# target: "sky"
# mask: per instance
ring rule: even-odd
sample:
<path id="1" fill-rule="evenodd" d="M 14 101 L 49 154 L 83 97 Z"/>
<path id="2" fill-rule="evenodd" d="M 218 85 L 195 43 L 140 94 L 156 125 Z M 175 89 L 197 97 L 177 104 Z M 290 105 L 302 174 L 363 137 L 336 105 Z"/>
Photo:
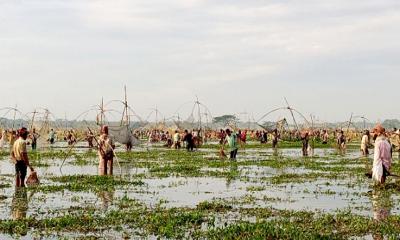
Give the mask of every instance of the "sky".
<path id="1" fill-rule="evenodd" d="M 307 117 L 311 115 L 321 121 L 346 121 L 352 114 L 366 117 L 372 121 L 399 118 L 398 105 L 400 82 L 400 1 L 396 0 L 232 0 L 148 0 L 144 1 L 126 0 L 0 0 L 0 107 L 16 106 L 24 113 L 40 107 L 48 108 L 56 117 L 73 119 L 100 102 L 102 96 L 107 101 L 123 98 L 123 86 L 127 86 L 129 105 L 144 119 L 156 108 L 167 118 L 179 112 L 181 116 L 189 115 L 192 103 L 186 104 L 188 110 L 179 110 L 184 103 L 193 102 L 196 98 L 208 108 L 212 115 L 235 114 L 257 120 L 272 109 L 285 106 L 284 96 L 292 106 Z M 277 118 L 286 115 L 285 111 L 269 118 Z"/>

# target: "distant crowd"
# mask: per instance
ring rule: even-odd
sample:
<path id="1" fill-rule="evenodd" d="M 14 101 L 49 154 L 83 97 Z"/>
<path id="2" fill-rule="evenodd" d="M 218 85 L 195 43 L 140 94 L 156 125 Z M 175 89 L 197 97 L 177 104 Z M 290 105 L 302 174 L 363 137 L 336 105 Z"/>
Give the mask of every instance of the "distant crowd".
<path id="1" fill-rule="evenodd" d="M 138 139 L 146 139 L 147 144 L 161 143 L 165 147 L 175 149 L 184 148 L 190 152 L 209 142 L 220 145 L 219 155 L 223 158 L 228 157 L 232 160 L 236 160 L 239 148 L 245 146 L 248 141 L 257 141 L 261 144 L 271 143 L 272 148 L 277 149 L 281 142 L 301 142 L 303 157 L 313 155 L 313 145 L 309 142 L 327 145 L 336 146 L 341 153 L 345 154 L 347 144 L 354 140 L 361 140 L 360 149 L 363 157 L 370 155 L 370 148 L 374 149 L 374 159 L 372 172 L 366 175 L 384 184 L 386 177 L 391 176 L 390 172 L 393 152 L 399 151 L 400 141 L 400 130 L 396 129 L 388 131 L 379 124 L 374 129 L 361 132 L 340 129 L 334 130 L 323 129 L 282 131 L 277 129 L 269 130 L 243 130 L 230 128 L 226 129 L 214 130 L 195 129 L 189 130 L 166 130 L 148 129 L 136 130 L 130 133 Z M 50 145 L 54 145 L 60 135 L 72 148 L 78 141 L 88 141 L 88 147 L 98 149 L 100 158 L 99 169 L 101 175 L 112 174 L 112 170 L 115 145 L 113 138 L 109 133 L 108 126 L 103 126 L 98 137 L 89 129 L 79 133 L 71 129 L 59 133 L 50 128 L 44 140 Z M 18 183 L 22 185 L 26 172 L 26 167 L 30 166 L 26 153 L 28 144 L 33 150 L 37 150 L 38 140 L 43 137 L 33 128 L 30 133 L 25 127 L 18 130 L 2 130 L 0 137 L 0 150 L 8 144 L 12 158 L 16 164 L 16 170 L 21 177 Z M 133 147 L 127 143 L 127 151 Z M 229 152 L 229 157 L 225 152 L 226 148 Z M 26 162 L 23 165 L 20 161 Z"/>

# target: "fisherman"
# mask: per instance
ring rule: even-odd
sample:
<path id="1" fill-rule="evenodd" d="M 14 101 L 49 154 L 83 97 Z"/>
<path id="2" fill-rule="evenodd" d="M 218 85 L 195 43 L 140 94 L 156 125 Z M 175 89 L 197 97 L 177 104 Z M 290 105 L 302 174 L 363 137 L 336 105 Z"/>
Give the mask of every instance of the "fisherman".
<path id="1" fill-rule="evenodd" d="M 19 137 L 15 142 L 12 147 L 11 157 L 15 165 L 16 175 L 16 184 L 15 182 L 16 187 L 25 187 L 25 179 L 27 172 L 27 167 L 29 167 L 32 172 L 34 171 L 33 167 L 30 166 L 26 145 L 27 145 L 26 141 L 29 134 L 29 133 L 26 128 L 22 127 L 18 132 Z"/>
<path id="2" fill-rule="evenodd" d="M 192 134 L 193 141 L 193 145 L 196 149 L 197 151 L 197 147 L 201 145 L 202 145 L 202 136 L 201 129 L 193 129 Z"/>
<path id="3" fill-rule="evenodd" d="M 73 145 L 74 143 L 74 137 L 73 132 L 74 131 L 70 130 L 67 132 L 67 136 L 66 138 L 68 145 Z"/>
<path id="4" fill-rule="evenodd" d="M 307 156 L 308 156 L 309 140 L 309 132 L 307 131 L 301 133 L 302 147 L 302 153 L 304 157 Z"/>
<path id="5" fill-rule="evenodd" d="M 3 130 L 1 134 L 0 145 L 0 149 L 1 151 L 4 147 L 7 141 L 7 137 L 8 133 L 7 130 Z"/>
<path id="6" fill-rule="evenodd" d="M 365 130 L 365 131 L 362 138 L 361 143 L 361 151 L 363 156 L 368 156 L 369 154 L 369 148 L 371 144 L 370 143 L 370 134 L 369 130 Z"/>
<path id="7" fill-rule="evenodd" d="M 242 137 L 242 131 L 239 129 L 237 133 L 238 140 L 237 138 L 238 142 L 238 143 L 241 147 L 242 145 L 242 140 L 241 135 Z"/>
<path id="8" fill-rule="evenodd" d="M 337 145 L 338 143 L 339 150 L 344 151 L 346 148 L 346 140 L 343 130 L 340 130 L 338 135 L 337 136 Z"/>
<path id="9" fill-rule="evenodd" d="M 327 130 L 323 130 L 322 135 L 322 144 L 328 144 L 329 138 L 329 134 Z"/>
<path id="10" fill-rule="evenodd" d="M 242 144 L 246 144 L 247 138 L 247 130 L 244 130 L 239 137 L 240 137 L 241 142 Z"/>
<path id="11" fill-rule="evenodd" d="M 261 134 L 260 135 L 260 143 L 263 144 L 267 143 L 268 141 L 268 132 L 264 130 L 263 130 Z"/>
<path id="12" fill-rule="evenodd" d="M 129 152 L 131 151 L 133 147 L 133 143 L 132 140 L 129 140 L 125 145 L 126 151 Z"/>
<path id="13" fill-rule="evenodd" d="M 155 131 L 151 130 L 150 130 L 147 135 L 148 139 L 148 143 L 150 144 L 153 143 L 154 133 L 153 132 Z"/>
<path id="14" fill-rule="evenodd" d="M 220 141 L 219 142 L 222 146 L 224 143 L 226 138 L 226 134 L 224 130 L 222 129 L 220 129 L 219 137 Z"/>
<path id="15" fill-rule="evenodd" d="M 208 135 L 211 135 L 207 132 L 204 132 L 203 136 L 202 137 L 202 142 L 203 144 L 207 144 L 208 140 L 210 136 Z"/>
<path id="16" fill-rule="evenodd" d="M 237 134 L 231 132 L 230 129 L 226 129 L 225 131 L 227 136 L 226 137 L 225 143 L 228 143 L 229 148 L 230 152 L 230 160 L 236 160 L 236 156 L 238 151 L 238 138 Z"/>
<path id="17" fill-rule="evenodd" d="M 399 159 L 400 157 L 400 129 L 397 129 L 396 133 L 395 131 L 395 142 L 397 143 L 398 151 Z"/>
<path id="18" fill-rule="evenodd" d="M 386 179 L 390 174 L 390 170 L 392 162 L 391 151 L 391 145 L 388 140 L 385 134 L 385 129 L 382 125 L 378 124 L 373 130 L 373 138 L 375 141 L 374 154 L 374 158 L 372 172 L 372 178 L 377 182 L 381 184 L 385 183 Z"/>
<path id="19" fill-rule="evenodd" d="M 275 128 L 273 131 L 272 136 L 273 134 L 272 146 L 274 149 L 277 148 L 278 141 L 279 137 L 278 129 Z"/>
<path id="20" fill-rule="evenodd" d="M 113 162 L 115 145 L 109 135 L 109 130 L 108 126 L 104 125 L 101 130 L 101 134 L 99 138 L 98 144 L 99 148 L 99 175 L 112 175 L 113 173 Z"/>
<path id="21" fill-rule="evenodd" d="M 10 151 L 12 151 L 13 146 L 15 142 L 18 138 L 17 133 L 15 130 L 10 130 L 9 133 L 9 141 L 8 139 L 9 143 Z"/>
<path id="22" fill-rule="evenodd" d="M 179 130 L 175 130 L 175 133 L 173 137 L 173 147 L 176 149 L 180 149 L 181 147 L 181 137 L 178 131 Z"/>
<path id="23" fill-rule="evenodd" d="M 169 148 L 171 148 L 173 144 L 172 136 L 169 132 L 168 130 L 166 133 L 166 142 L 165 146 Z"/>
<path id="24" fill-rule="evenodd" d="M 48 141 L 50 144 L 54 144 L 55 140 L 55 131 L 52 129 L 51 129 L 48 136 Z"/>
<path id="25" fill-rule="evenodd" d="M 89 148 L 91 149 L 95 146 L 93 144 L 94 136 L 90 131 L 86 131 L 86 140 L 88 143 Z"/>
<path id="26" fill-rule="evenodd" d="M 33 127 L 32 132 L 30 136 L 31 140 L 31 147 L 34 152 L 37 148 L 37 139 L 41 136 L 37 133 L 35 127 L 34 129 Z"/>
<path id="27" fill-rule="evenodd" d="M 186 144 L 186 147 L 187 151 L 193 151 L 194 147 L 194 141 L 192 133 L 188 132 L 188 130 L 185 130 L 185 135 L 183 140 Z"/>

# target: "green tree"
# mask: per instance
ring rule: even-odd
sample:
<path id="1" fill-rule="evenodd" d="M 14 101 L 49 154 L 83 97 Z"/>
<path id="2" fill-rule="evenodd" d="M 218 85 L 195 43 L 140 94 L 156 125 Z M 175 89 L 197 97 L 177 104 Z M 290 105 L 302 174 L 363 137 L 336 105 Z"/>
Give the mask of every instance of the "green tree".
<path id="1" fill-rule="evenodd" d="M 223 124 L 221 125 L 225 126 L 232 122 L 237 122 L 238 120 L 238 118 L 234 115 L 224 115 L 217 117 L 213 118 L 213 123 L 218 124 Z"/>
<path id="2" fill-rule="evenodd" d="M 394 128 L 398 128 L 399 130 L 400 126 L 400 121 L 396 119 L 389 119 L 385 120 L 382 124 L 387 130 L 392 130 Z"/>

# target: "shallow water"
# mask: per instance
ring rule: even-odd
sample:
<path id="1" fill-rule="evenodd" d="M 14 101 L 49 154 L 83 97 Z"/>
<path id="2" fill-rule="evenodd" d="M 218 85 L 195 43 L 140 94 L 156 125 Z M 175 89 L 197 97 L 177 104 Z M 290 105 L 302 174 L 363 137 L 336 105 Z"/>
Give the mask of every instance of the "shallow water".
<path id="1" fill-rule="evenodd" d="M 381 201 L 391 202 L 390 214 L 399 214 L 400 194 L 393 194 L 382 199 L 371 192 L 371 182 L 366 179 L 358 179 L 352 176 L 336 179 L 325 179 L 321 177 L 300 182 L 290 182 L 278 184 L 273 184 L 265 181 L 265 179 L 284 174 L 307 174 L 316 172 L 305 168 L 276 168 L 256 165 L 257 161 L 264 161 L 277 154 L 271 149 L 247 149 L 239 153 L 237 161 L 254 161 L 254 165 L 250 164 L 236 167 L 232 164 L 229 168 L 207 167 L 200 169 L 204 171 L 222 172 L 231 171 L 238 172 L 237 176 L 231 179 L 222 177 L 175 177 L 171 176 L 160 178 L 149 175 L 149 169 L 133 167 L 130 163 L 121 163 L 123 177 L 130 178 L 140 174 L 145 176 L 142 180 L 145 184 L 141 186 L 130 186 L 126 188 L 116 187 L 114 191 L 92 192 L 73 192 L 69 191 L 46 193 L 28 191 L 28 197 L 24 200 L 27 206 L 26 212 L 21 214 L 28 216 L 33 216 L 37 218 L 45 218 L 54 217 L 72 207 L 93 207 L 102 211 L 108 211 L 115 208 L 115 200 L 126 196 L 144 203 L 148 206 L 152 207 L 160 203 L 169 208 L 174 207 L 195 207 L 200 203 L 205 201 L 222 200 L 227 201 L 235 207 L 272 207 L 278 209 L 319 211 L 326 212 L 334 212 L 340 210 L 346 210 L 366 216 L 373 217 L 377 214 L 376 206 Z M 90 175 L 97 175 L 96 159 L 91 159 L 87 165 L 75 165 L 75 160 L 69 157 L 60 172 L 62 159 L 52 159 L 42 160 L 50 166 L 38 167 L 36 169 L 43 185 L 53 185 L 58 183 L 52 182 L 48 177 L 79 174 Z M 0 188 L 0 194 L 4 199 L 0 201 L 0 219 L 12 219 L 15 214 L 13 205 L 17 198 L 13 184 L 14 167 L 7 159 L 0 160 L 0 175 L 5 183 L 10 183 L 9 187 Z M 333 163 L 344 159 L 355 158 L 359 156 L 358 151 L 350 151 L 344 156 L 338 155 L 335 149 L 315 149 L 313 161 L 317 161 Z M 300 157 L 301 152 L 297 149 L 278 149 L 278 155 L 293 158 Z M 0 239 L 13 239 L 6 235 L 0 235 Z M 351 164 L 345 167 L 360 167 L 363 165 Z M 110 233 L 110 237 L 118 236 L 122 238 L 120 234 Z M 20 239 L 29 239 L 34 236 L 28 235 Z M 114 165 L 115 173 L 118 174 L 118 167 Z M 215 154 L 215 150 L 208 150 L 210 154 Z M 50 235 L 48 239 L 53 239 Z"/>

